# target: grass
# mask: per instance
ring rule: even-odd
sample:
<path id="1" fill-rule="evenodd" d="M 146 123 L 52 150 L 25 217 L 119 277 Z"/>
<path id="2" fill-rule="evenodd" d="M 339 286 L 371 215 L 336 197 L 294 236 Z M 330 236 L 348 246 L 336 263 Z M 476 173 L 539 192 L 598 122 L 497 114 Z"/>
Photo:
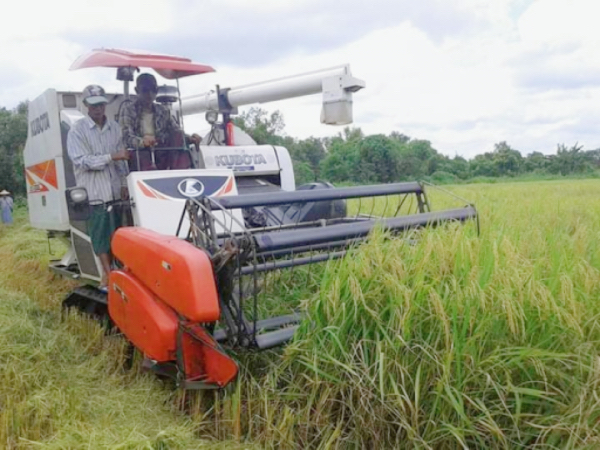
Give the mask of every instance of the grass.
<path id="1" fill-rule="evenodd" d="M 578 174 L 572 173 L 565 175 L 540 172 L 527 172 L 513 176 L 476 176 L 463 180 L 452 174 L 445 172 L 437 172 L 424 178 L 438 185 L 441 184 L 447 185 L 456 184 L 471 184 L 482 183 L 487 184 L 504 183 L 527 182 L 556 181 L 581 180 L 597 179 L 600 178 L 600 171 L 594 170 L 595 171 L 586 172 Z"/>
<path id="2" fill-rule="evenodd" d="M 143 373 L 122 371 L 120 344 L 77 316 L 60 321 L 57 302 L 67 285 L 50 281 L 40 261 L 43 240 L 26 226 L 0 236 L 0 281 L 9 292 L 1 293 L 0 320 L 0 405 L 8 402 L 21 427 L 18 434 L 8 423 L 5 407 L 0 411 L 0 438 L 14 446 L 35 447 L 30 441 L 57 448 L 76 448 L 92 438 L 97 447 L 122 444 L 126 448 L 193 448 L 208 444 L 197 436 L 214 441 L 256 442 L 266 448 L 430 448 L 434 449 L 487 448 L 598 448 L 600 444 L 600 207 L 600 183 L 597 179 L 488 185 L 484 184 L 448 187 L 456 194 L 474 201 L 480 213 L 482 233 L 478 237 L 474 226 L 452 226 L 421 232 L 416 244 L 389 239 L 380 231 L 348 257 L 328 263 L 317 291 L 286 285 L 281 299 L 301 300 L 307 316 L 293 342 L 282 351 L 238 356 L 242 372 L 237 383 L 223 392 L 182 393 L 169 391 Z M 435 209 L 451 206 L 434 190 L 428 191 Z M 25 241 L 34 240 L 35 249 L 29 249 Z"/>

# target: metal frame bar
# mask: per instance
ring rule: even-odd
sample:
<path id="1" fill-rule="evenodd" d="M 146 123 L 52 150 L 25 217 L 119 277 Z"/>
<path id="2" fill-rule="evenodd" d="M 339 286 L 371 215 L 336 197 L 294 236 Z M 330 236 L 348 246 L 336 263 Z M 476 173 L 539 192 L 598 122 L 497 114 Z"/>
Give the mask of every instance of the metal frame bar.
<path id="1" fill-rule="evenodd" d="M 347 239 L 354 239 L 366 236 L 376 226 L 393 231 L 399 231 L 426 226 L 434 226 L 442 222 L 454 220 L 463 221 L 470 219 L 474 219 L 477 215 L 476 209 L 470 205 L 464 208 L 423 213 L 407 216 L 388 218 L 322 227 L 316 233 L 314 229 L 303 229 L 283 230 L 276 233 L 256 233 L 254 236 L 257 246 L 263 254 L 272 251 L 319 244 Z"/>
<path id="2" fill-rule="evenodd" d="M 374 197 L 401 194 L 422 194 L 423 188 L 421 184 L 417 182 L 410 182 L 408 183 L 397 183 L 381 185 L 373 185 L 327 189 L 321 189 L 294 191 L 289 192 L 285 191 L 257 194 L 247 195 L 227 196 L 212 200 L 223 208 L 228 209 L 246 208 L 258 206 L 272 206 L 296 203 L 304 203 L 321 201 L 345 199 L 365 197 Z"/>

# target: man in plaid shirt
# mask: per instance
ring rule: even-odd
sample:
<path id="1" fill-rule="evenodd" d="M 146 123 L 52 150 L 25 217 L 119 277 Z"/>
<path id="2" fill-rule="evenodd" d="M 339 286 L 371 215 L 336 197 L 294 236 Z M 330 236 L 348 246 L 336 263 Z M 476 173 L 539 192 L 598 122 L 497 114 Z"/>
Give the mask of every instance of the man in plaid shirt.
<path id="1" fill-rule="evenodd" d="M 137 100 L 123 104 L 120 117 L 120 121 L 123 137 L 123 143 L 127 148 L 137 150 L 139 155 L 139 168 L 138 164 L 138 155 L 132 153 L 130 163 L 131 170 L 154 170 L 149 148 L 156 148 L 156 169 L 176 169 L 186 165 L 190 166 L 191 162 L 187 153 L 171 150 L 160 151 L 161 147 L 183 147 L 184 138 L 183 133 L 178 124 L 167 108 L 160 104 L 155 103 L 158 88 L 156 79 L 152 74 L 145 73 L 139 75 L 136 80 L 136 86 Z M 197 145 L 201 142 L 200 136 L 195 134 L 190 137 L 190 141 Z"/>

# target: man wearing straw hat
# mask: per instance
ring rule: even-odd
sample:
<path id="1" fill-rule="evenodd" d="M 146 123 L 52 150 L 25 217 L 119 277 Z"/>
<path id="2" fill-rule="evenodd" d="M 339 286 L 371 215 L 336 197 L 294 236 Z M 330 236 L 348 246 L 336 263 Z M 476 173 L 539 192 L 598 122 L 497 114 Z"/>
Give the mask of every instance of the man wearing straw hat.
<path id="1" fill-rule="evenodd" d="M 0 193 L 0 210 L 3 224 L 12 224 L 13 222 L 12 216 L 13 206 L 13 200 L 10 195 L 10 193 L 6 190 L 2 190 Z"/>
<path id="2" fill-rule="evenodd" d="M 122 161 L 129 159 L 129 153 L 121 146 L 121 129 L 118 123 L 105 117 L 105 107 L 108 102 L 103 87 L 96 85 L 90 85 L 83 90 L 83 101 L 88 110 L 88 115 L 75 123 L 69 132 L 67 140 L 68 155 L 72 161 L 77 185 L 86 188 L 92 211 L 91 217 L 88 223 L 88 230 L 94 250 L 101 262 L 103 270 L 100 288 L 105 289 L 108 283 L 108 274 L 110 270 L 110 238 L 121 220 L 111 204 L 126 195 L 125 188 L 126 167 Z"/>

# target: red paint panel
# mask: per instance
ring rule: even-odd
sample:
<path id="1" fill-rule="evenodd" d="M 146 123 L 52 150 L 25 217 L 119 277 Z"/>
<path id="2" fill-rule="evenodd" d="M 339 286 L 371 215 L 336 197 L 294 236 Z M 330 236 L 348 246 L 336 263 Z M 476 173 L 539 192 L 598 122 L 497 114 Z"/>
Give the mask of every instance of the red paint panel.
<path id="1" fill-rule="evenodd" d="M 181 343 L 186 381 L 201 381 L 210 384 L 215 384 L 222 388 L 236 378 L 238 371 L 238 367 L 235 361 L 233 360 L 219 348 L 218 344 L 206 330 L 202 326 L 195 324 L 185 324 Z"/>
<path id="2" fill-rule="evenodd" d="M 143 182 L 139 181 L 137 181 L 138 186 L 143 193 L 148 197 L 152 198 L 156 198 L 156 196 L 149 188 L 145 186 Z"/>
<path id="3" fill-rule="evenodd" d="M 213 322 L 218 320 L 220 316 L 218 296 L 212 264 L 208 255 L 188 242 L 172 236 L 167 236 L 139 227 L 125 227 L 117 229 L 111 242 L 112 252 L 127 268 L 140 281 L 161 300 L 189 320 L 196 322 Z"/>
<path id="4" fill-rule="evenodd" d="M 230 177 L 225 186 L 214 195 L 216 196 L 220 196 L 228 193 L 232 191 L 233 187 L 233 177 Z"/>
<path id="5" fill-rule="evenodd" d="M 58 189 L 58 184 L 56 168 L 56 164 L 54 159 L 37 164 L 27 167 L 26 170 L 33 174 L 40 179 L 46 183 Z"/>
<path id="6" fill-rule="evenodd" d="M 228 122 L 226 126 L 227 128 L 227 145 L 229 146 L 233 146 L 235 145 L 234 134 L 234 126 L 232 122 Z"/>
<path id="7" fill-rule="evenodd" d="M 110 317 L 118 327 L 137 348 L 150 358 L 160 362 L 172 361 L 176 358 L 175 352 L 178 322 L 176 314 L 160 301 L 138 280 L 132 274 L 117 270 L 110 273 L 108 303 Z"/>
<path id="8" fill-rule="evenodd" d="M 26 169 L 25 173 L 27 182 L 28 192 L 33 194 L 34 193 L 48 192 L 49 190 L 45 185 L 35 181 Z"/>

